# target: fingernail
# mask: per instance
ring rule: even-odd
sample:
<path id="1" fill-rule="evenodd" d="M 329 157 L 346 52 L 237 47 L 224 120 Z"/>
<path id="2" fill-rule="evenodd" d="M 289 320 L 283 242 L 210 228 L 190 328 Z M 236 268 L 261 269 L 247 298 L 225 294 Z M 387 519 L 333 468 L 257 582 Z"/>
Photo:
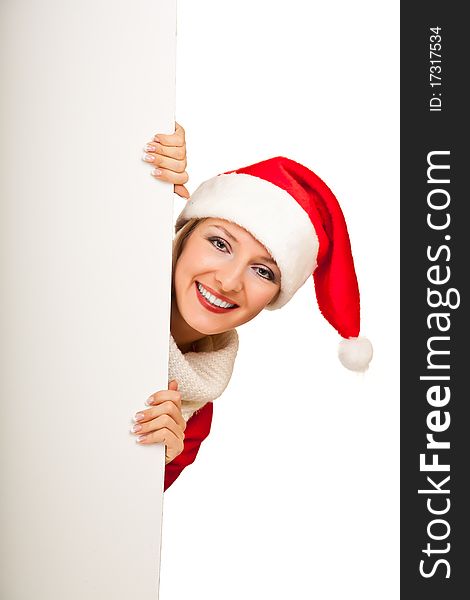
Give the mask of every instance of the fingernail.
<path id="1" fill-rule="evenodd" d="M 145 152 L 146 151 L 152 152 L 156 150 L 156 147 L 150 144 L 147 144 L 144 148 Z"/>
<path id="2" fill-rule="evenodd" d="M 134 433 L 139 431 L 142 430 L 142 425 L 137 424 L 135 425 L 131 428 L 131 432 L 133 432 Z"/>
<path id="3" fill-rule="evenodd" d="M 142 157 L 143 160 L 149 162 L 153 162 L 154 160 L 154 156 L 151 154 L 144 153 Z"/>
<path id="4" fill-rule="evenodd" d="M 142 441 L 144 441 L 147 436 L 145 435 L 141 435 L 136 438 L 136 443 L 138 443 Z"/>
<path id="5" fill-rule="evenodd" d="M 153 169 L 151 172 L 152 175 L 156 176 L 160 176 L 162 173 L 162 171 L 158 169 Z"/>
<path id="6" fill-rule="evenodd" d="M 145 413 L 139 412 L 135 414 L 134 419 L 136 421 L 138 421 L 144 419 L 145 415 L 143 414 Z"/>

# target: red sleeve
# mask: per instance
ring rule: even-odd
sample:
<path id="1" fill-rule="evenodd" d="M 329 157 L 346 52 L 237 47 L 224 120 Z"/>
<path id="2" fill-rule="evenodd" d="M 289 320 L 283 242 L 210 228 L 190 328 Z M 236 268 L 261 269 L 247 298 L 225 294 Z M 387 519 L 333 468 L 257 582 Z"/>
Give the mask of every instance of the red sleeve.
<path id="1" fill-rule="evenodd" d="M 185 467 L 194 462 L 202 442 L 209 434 L 211 426 L 213 410 L 213 403 L 208 401 L 202 408 L 192 415 L 188 421 L 186 426 L 183 452 L 165 466 L 165 472 L 164 491 L 175 481 Z"/>

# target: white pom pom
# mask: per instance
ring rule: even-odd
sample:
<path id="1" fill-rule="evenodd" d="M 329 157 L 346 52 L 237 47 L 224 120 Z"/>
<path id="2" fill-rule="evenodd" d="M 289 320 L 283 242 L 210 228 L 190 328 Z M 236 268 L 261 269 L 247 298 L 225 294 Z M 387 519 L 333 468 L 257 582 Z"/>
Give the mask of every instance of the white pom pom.
<path id="1" fill-rule="evenodd" d="M 353 371 L 360 372 L 367 370 L 373 355 L 373 350 L 371 342 L 366 337 L 357 337 L 355 338 L 343 339 L 340 343 L 338 352 L 339 358 L 343 366 Z"/>

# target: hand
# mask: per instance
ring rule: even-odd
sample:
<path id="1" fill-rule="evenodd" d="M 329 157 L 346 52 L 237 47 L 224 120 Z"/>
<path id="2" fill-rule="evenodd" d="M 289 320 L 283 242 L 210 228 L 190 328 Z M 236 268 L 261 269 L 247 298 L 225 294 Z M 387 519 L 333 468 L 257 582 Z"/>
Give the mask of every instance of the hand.
<path id="1" fill-rule="evenodd" d="M 139 436 L 136 440 L 139 444 L 145 445 L 155 443 L 164 443 L 166 447 L 165 464 L 170 462 L 184 450 L 184 432 L 186 425 L 181 413 L 181 393 L 177 391 L 178 384 L 176 380 L 169 382 L 168 390 L 163 390 L 151 395 L 147 402 L 152 407 L 137 413 L 134 418 L 135 424 L 131 431 Z"/>
<path id="2" fill-rule="evenodd" d="M 187 165 L 186 154 L 185 131 L 178 123 L 175 123 L 175 133 L 170 135 L 162 134 L 158 134 L 154 136 L 153 140 L 144 147 L 145 153 L 142 158 L 147 162 L 155 166 L 151 173 L 156 179 L 169 182 L 174 184 L 174 192 L 185 199 L 190 197 L 189 192 L 184 185 L 188 181 L 189 177 L 185 169 Z M 158 175 L 156 170 L 161 171 Z"/>

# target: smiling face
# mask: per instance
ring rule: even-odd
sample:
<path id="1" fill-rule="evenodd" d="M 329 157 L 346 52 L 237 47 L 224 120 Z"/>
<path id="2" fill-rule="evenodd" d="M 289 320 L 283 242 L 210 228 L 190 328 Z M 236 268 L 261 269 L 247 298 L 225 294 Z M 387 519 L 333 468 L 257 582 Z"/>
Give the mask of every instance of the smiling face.
<path id="1" fill-rule="evenodd" d="M 190 328 L 205 335 L 215 334 L 227 331 L 249 321 L 259 314 L 280 290 L 281 272 L 263 245 L 246 230 L 239 226 L 223 219 L 208 218 L 197 225 L 185 242 L 174 271 L 174 285 L 177 312 Z"/>

